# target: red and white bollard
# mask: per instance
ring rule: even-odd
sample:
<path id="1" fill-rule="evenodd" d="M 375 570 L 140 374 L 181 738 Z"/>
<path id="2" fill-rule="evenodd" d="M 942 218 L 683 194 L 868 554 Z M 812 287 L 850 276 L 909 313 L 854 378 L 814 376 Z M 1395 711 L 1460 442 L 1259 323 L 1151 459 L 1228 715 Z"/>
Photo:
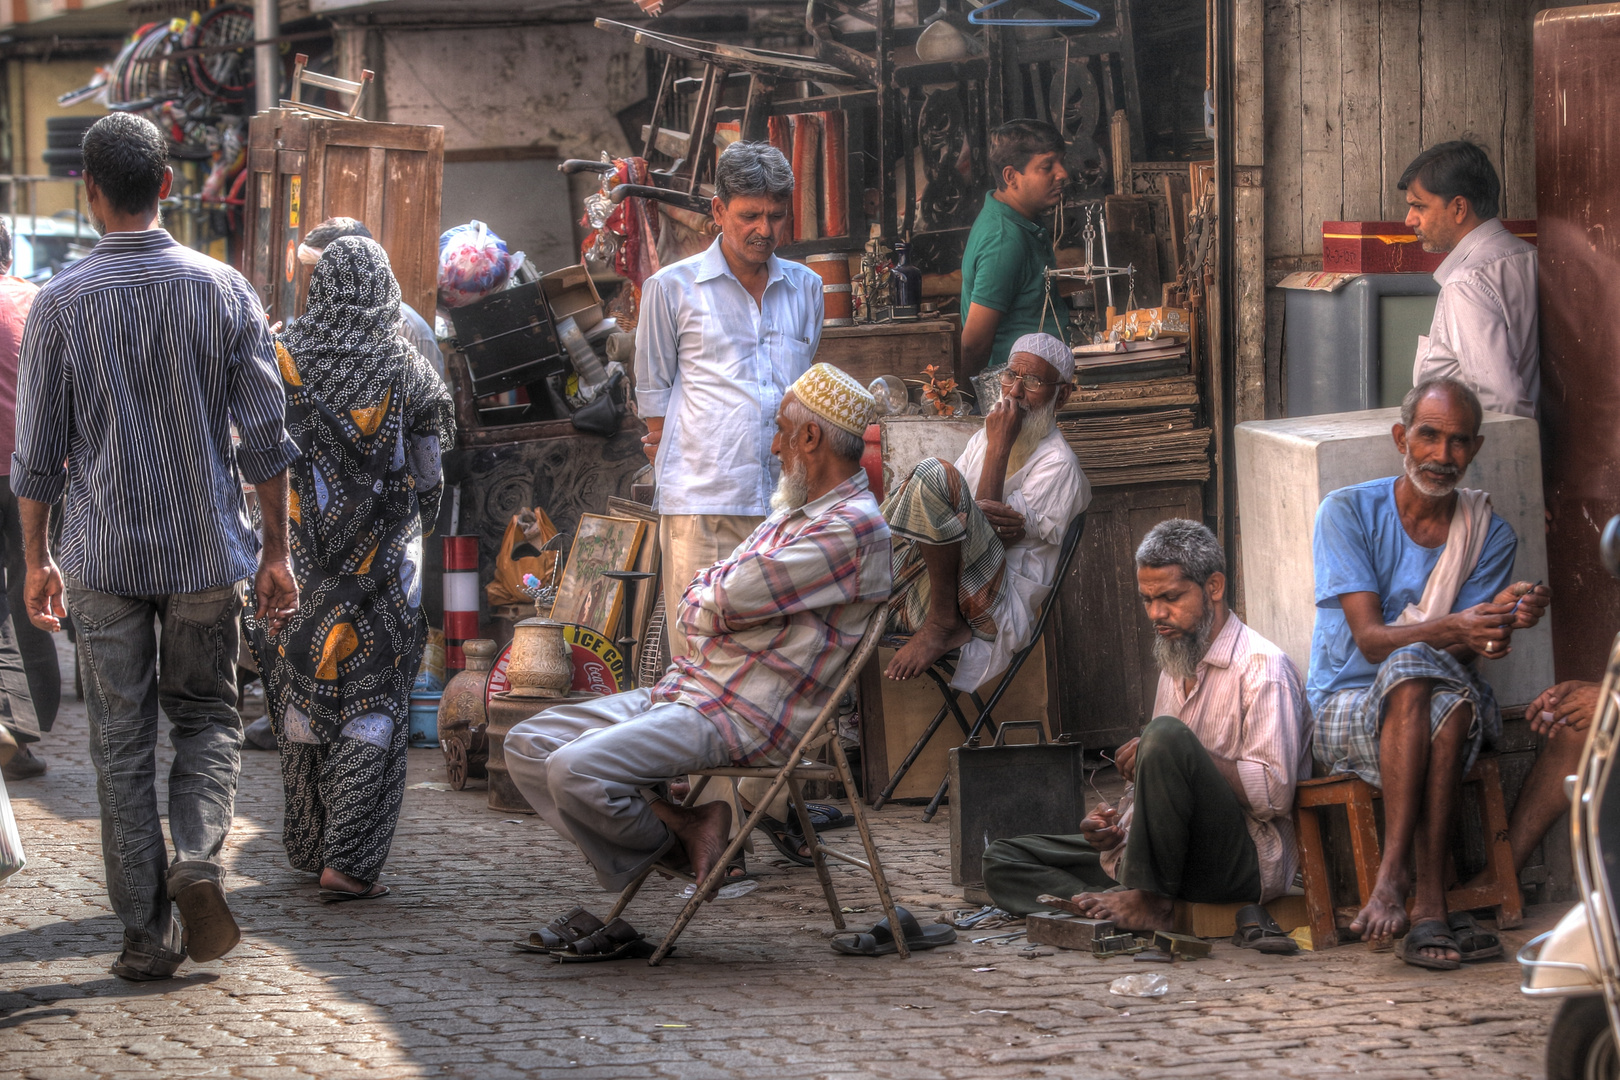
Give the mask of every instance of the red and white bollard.
<path id="1" fill-rule="evenodd" d="M 462 642 L 479 637 L 479 600 L 478 596 L 479 540 L 478 535 L 452 535 L 443 537 L 443 564 L 444 629 L 447 673 L 463 670 L 466 666 Z"/>

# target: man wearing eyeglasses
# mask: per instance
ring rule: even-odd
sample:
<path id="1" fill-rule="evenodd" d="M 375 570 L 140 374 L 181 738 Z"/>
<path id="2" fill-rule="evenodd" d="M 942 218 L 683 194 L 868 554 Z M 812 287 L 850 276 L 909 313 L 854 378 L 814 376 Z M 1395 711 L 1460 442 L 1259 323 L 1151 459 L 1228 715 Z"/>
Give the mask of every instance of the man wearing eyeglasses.
<path id="1" fill-rule="evenodd" d="M 914 679 L 945 654 L 960 648 L 952 687 L 970 691 L 1005 669 L 1017 652 L 1032 640 L 1036 612 L 1052 586 L 1066 525 L 1089 504 L 1090 486 L 1074 454 L 1056 427 L 1055 412 L 1069 398 L 1075 359 L 1069 347 L 1051 334 L 1024 334 L 1014 342 L 1001 377 L 1002 396 L 954 464 L 926 458 L 885 502 L 882 510 L 892 533 L 894 586 L 887 629 L 890 634 L 910 636 L 885 670 L 890 679 Z"/>

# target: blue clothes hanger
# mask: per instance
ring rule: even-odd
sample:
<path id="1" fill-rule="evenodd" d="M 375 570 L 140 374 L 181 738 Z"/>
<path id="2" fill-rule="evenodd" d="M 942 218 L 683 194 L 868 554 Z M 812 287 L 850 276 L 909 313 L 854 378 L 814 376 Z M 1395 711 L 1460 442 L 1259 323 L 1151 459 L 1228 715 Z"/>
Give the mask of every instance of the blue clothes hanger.
<path id="1" fill-rule="evenodd" d="M 1075 0 L 1056 0 L 1062 5 L 1082 13 L 1083 18 L 1030 18 L 984 18 L 986 13 L 1012 2 L 1014 0 L 990 0 L 990 2 L 969 12 L 967 18 L 969 23 L 982 26 L 1064 27 L 1079 28 L 1096 26 L 1101 20 L 1100 12 Z"/>

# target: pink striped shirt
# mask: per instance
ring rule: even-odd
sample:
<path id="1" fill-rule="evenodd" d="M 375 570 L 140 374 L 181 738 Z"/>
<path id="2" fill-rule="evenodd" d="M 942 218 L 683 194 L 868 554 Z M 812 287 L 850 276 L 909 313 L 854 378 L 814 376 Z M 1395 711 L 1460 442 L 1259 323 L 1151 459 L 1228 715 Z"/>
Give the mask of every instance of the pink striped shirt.
<path id="1" fill-rule="evenodd" d="M 1298 670 L 1279 647 L 1246 626 L 1231 612 L 1199 666 L 1191 693 L 1184 693 L 1180 682 L 1161 670 L 1153 713 L 1181 719 L 1213 756 L 1234 762 L 1249 801 L 1244 815 L 1257 852 L 1262 882 L 1262 903 L 1283 894 L 1291 887 L 1298 860 L 1292 814 L 1297 780 L 1309 778 L 1313 723 Z"/>

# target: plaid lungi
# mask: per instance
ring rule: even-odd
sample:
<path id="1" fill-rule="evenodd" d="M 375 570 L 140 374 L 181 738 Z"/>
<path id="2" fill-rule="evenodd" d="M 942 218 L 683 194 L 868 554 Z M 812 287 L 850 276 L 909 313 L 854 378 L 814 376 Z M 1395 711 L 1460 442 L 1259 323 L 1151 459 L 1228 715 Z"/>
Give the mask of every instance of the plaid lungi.
<path id="1" fill-rule="evenodd" d="M 993 640 L 998 632 L 993 610 L 1005 586 L 1005 550 L 993 527 L 977 505 L 964 478 L 953 465 L 931 457 L 918 464 L 906 481 L 885 500 L 881 509 L 891 531 L 893 543 L 892 566 L 894 583 L 886 629 L 889 634 L 904 635 L 915 633 L 926 617 L 930 601 L 930 584 L 918 544 L 942 545 L 962 543 L 957 596 L 958 607 L 977 638 Z"/>
<path id="2" fill-rule="evenodd" d="M 1316 723 L 1313 752 L 1316 763 L 1331 773 L 1354 773 L 1372 785 L 1381 787 L 1379 752 L 1385 698 L 1396 685 L 1414 678 L 1434 681 L 1430 702 L 1431 737 L 1457 706 L 1466 703 L 1473 707 L 1473 720 L 1469 730 L 1462 772 L 1471 769 L 1483 741 L 1495 744 L 1502 734 L 1501 714 L 1489 684 L 1447 652 L 1421 643 L 1395 649 L 1379 668 L 1374 682 L 1368 687 L 1339 690 L 1314 710 Z"/>

